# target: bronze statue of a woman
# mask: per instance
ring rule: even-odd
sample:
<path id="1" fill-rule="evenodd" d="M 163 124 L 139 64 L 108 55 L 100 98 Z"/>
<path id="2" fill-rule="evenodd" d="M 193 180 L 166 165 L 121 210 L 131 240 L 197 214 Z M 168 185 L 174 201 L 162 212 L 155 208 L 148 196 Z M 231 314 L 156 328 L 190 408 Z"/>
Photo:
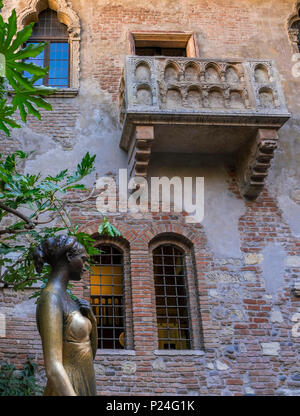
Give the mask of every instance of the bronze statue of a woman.
<path id="1" fill-rule="evenodd" d="M 42 340 L 45 368 L 48 381 L 44 392 L 44 396 L 91 396 L 96 395 L 96 386 L 93 362 L 97 347 L 97 323 L 88 303 L 82 299 L 72 300 L 66 291 L 68 282 L 72 280 L 80 280 L 83 270 L 84 262 L 87 256 L 84 247 L 73 237 L 62 235 L 44 240 L 35 250 L 34 259 L 36 270 L 40 273 L 45 262 L 51 266 L 51 270 L 46 287 L 42 291 L 37 306 L 37 325 Z"/>

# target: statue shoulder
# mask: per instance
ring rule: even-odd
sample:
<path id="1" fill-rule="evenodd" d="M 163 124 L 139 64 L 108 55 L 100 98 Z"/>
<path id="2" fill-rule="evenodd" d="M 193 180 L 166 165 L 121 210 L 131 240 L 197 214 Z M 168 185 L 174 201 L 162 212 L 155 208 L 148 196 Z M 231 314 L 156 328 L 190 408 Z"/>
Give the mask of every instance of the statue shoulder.
<path id="1" fill-rule="evenodd" d="M 45 288 L 42 292 L 37 303 L 37 311 L 46 308 L 56 308 L 61 309 L 63 306 L 63 302 L 60 294 L 53 291 L 47 290 L 47 288 Z"/>

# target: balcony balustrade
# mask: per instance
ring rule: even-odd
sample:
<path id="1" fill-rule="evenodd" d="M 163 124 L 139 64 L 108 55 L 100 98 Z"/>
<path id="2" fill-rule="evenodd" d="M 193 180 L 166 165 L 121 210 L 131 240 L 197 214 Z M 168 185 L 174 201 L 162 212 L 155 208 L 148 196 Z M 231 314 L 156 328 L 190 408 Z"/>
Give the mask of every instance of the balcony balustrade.
<path id="1" fill-rule="evenodd" d="M 286 107 L 279 76 L 274 62 L 265 60 L 215 60 L 194 58 L 127 56 L 125 69 L 120 86 L 120 120 L 122 127 L 120 146 L 127 151 L 131 175 L 146 176 L 151 152 L 167 152 L 213 154 L 230 154 L 236 156 L 237 167 L 241 174 L 241 192 L 245 197 L 254 198 L 261 192 L 278 140 L 277 131 L 291 117 Z"/>

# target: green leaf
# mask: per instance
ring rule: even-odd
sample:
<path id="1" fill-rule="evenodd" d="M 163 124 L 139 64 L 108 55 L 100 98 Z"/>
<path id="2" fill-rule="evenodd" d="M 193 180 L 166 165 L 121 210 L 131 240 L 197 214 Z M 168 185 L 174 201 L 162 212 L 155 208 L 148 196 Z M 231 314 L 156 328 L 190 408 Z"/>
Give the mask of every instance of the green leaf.
<path id="1" fill-rule="evenodd" d="M 21 72 L 24 71 L 36 75 L 40 77 L 44 77 L 47 73 L 49 69 L 49 67 L 43 68 L 31 63 L 29 63 L 22 62 L 18 63 L 8 64 L 9 67 L 12 67 L 16 69 Z"/>
<path id="2" fill-rule="evenodd" d="M 17 31 L 17 19 L 16 12 L 17 11 L 13 10 L 8 20 L 7 31 L 7 37 L 5 43 L 4 41 L 3 50 L 8 49 L 12 39 L 16 33 Z M 0 46 L 0 52 L 2 48 Z"/>
<path id="3" fill-rule="evenodd" d="M 50 111 L 52 108 L 50 104 L 40 98 L 40 95 L 45 96 L 52 94 L 55 90 L 51 88 L 45 88 L 41 86 L 36 87 L 34 84 L 48 73 L 49 68 L 42 68 L 33 64 L 32 62 L 21 62 L 29 58 L 33 58 L 39 55 L 44 49 L 46 44 L 41 43 L 37 44 L 31 43 L 27 44 L 23 49 L 22 46 L 31 36 L 34 22 L 17 31 L 17 18 L 16 11 L 13 10 L 9 18 L 7 24 L 0 15 L 0 130 L 4 131 L 7 135 L 10 135 L 10 129 L 21 127 L 13 117 L 14 113 L 19 110 L 22 121 L 25 122 L 29 113 L 40 120 L 41 116 L 38 108 L 43 108 Z M 3 77 L 13 89 L 17 96 L 13 98 L 13 106 L 8 106 L 5 100 L 7 93 L 4 88 Z M 24 76 L 24 72 L 31 74 L 31 77 Z"/>
<path id="4" fill-rule="evenodd" d="M 6 59 L 4 54 L 0 53 L 0 77 L 3 77 L 3 79 L 6 75 Z"/>
<path id="5" fill-rule="evenodd" d="M 34 116 L 40 120 L 41 120 L 41 115 L 39 111 L 33 107 L 33 106 L 28 100 L 24 102 L 24 103 L 28 110 L 28 113 L 32 114 Z"/>
<path id="6" fill-rule="evenodd" d="M 31 44 L 27 44 L 24 48 L 13 55 L 14 60 L 23 60 L 27 58 L 32 58 L 38 56 L 44 49 L 47 44 L 48 43 L 40 43 L 36 44 L 30 43 Z"/>
<path id="7" fill-rule="evenodd" d="M 98 233 L 101 235 L 108 235 L 112 237 L 117 237 L 121 236 L 121 234 L 117 229 L 117 228 L 112 225 L 107 219 L 106 217 L 103 217 L 103 221 L 101 225 L 98 228 Z"/>
<path id="8" fill-rule="evenodd" d="M 89 174 L 93 171 L 95 170 L 94 163 L 96 156 L 97 155 L 90 156 L 89 152 L 87 152 L 83 158 L 80 164 L 77 165 L 77 169 L 75 173 L 71 176 L 68 176 L 67 185 L 69 185 L 80 180 L 84 177 Z"/>
<path id="9" fill-rule="evenodd" d="M 43 108 L 50 111 L 52 110 L 52 105 L 44 100 L 40 97 L 38 97 L 30 95 L 28 93 L 23 95 L 26 97 L 28 97 L 27 99 L 31 101 L 38 106 L 38 107 Z"/>
<path id="10" fill-rule="evenodd" d="M 20 127 L 10 116 L 12 115 L 14 111 L 12 106 L 7 104 L 6 100 L 0 100 L 0 129 L 4 131 L 7 135 L 11 135 L 10 134 L 8 127 L 14 127 L 14 123 L 16 123 L 16 127 Z"/>
<path id="11" fill-rule="evenodd" d="M 74 184 L 76 185 L 71 185 L 64 188 L 64 190 L 75 189 L 87 190 L 86 189 L 86 187 L 82 184 Z"/>
<path id="12" fill-rule="evenodd" d="M 10 136 L 10 132 L 8 128 L 6 127 L 5 123 L 5 119 L 1 120 L 0 118 L 0 130 L 4 131 L 8 136 Z"/>
<path id="13" fill-rule="evenodd" d="M 21 75 L 21 73 L 16 70 L 12 69 L 7 63 L 6 68 L 6 76 L 8 81 L 17 91 L 21 91 L 22 87 L 29 91 L 33 92 L 36 90 L 35 89 L 31 81 L 27 78 Z"/>
<path id="14" fill-rule="evenodd" d="M 42 98 L 33 96 L 28 93 L 16 93 L 12 100 L 12 104 L 14 108 L 18 108 L 19 109 L 22 120 L 22 121 L 26 122 L 26 120 L 27 114 L 31 114 L 39 119 L 41 118 L 40 112 L 34 107 L 32 106 L 31 102 L 37 106 L 43 108 L 47 110 L 51 110 L 52 108 L 51 104 L 48 103 L 44 100 Z M 24 106 L 26 106 L 28 111 L 26 111 Z"/>
<path id="15" fill-rule="evenodd" d="M 23 44 L 28 40 L 32 33 L 32 28 L 33 30 L 34 23 L 29 23 L 31 24 L 26 25 L 23 29 L 18 32 L 16 38 L 8 49 L 9 57 L 11 54 L 11 53 L 18 49 Z"/>
<path id="16" fill-rule="evenodd" d="M 29 155 L 33 153 L 34 152 L 30 152 L 30 154 L 23 152 L 25 151 L 18 150 L 15 152 L 13 153 L 21 159 L 26 159 L 30 156 Z"/>
<path id="17" fill-rule="evenodd" d="M 68 171 L 68 169 L 64 169 L 66 170 L 62 170 L 59 174 L 54 177 L 50 176 L 50 175 L 45 178 L 45 180 L 49 180 L 57 182 L 59 182 L 64 179 Z"/>

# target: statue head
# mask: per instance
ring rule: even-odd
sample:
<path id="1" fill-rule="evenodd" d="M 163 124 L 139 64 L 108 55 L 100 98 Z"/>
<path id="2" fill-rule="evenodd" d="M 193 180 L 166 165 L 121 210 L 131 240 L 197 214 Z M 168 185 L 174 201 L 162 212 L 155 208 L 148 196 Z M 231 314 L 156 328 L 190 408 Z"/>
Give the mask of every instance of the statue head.
<path id="1" fill-rule="evenodd" d="M 83 270 L 84 263 L 87 258 L 87 255 L 84 247 L 79 243 L 75 237 L 63 235 L 60 235 L 55 237 L 51 237 L 45 240 L 36 247 L 33 254 L 35 267 L 38 273 L 41 273 L 44 263 L 49 264 L 52 268 L 62 266 L 67 266 L 71 280 L 80 280 Z"/>

